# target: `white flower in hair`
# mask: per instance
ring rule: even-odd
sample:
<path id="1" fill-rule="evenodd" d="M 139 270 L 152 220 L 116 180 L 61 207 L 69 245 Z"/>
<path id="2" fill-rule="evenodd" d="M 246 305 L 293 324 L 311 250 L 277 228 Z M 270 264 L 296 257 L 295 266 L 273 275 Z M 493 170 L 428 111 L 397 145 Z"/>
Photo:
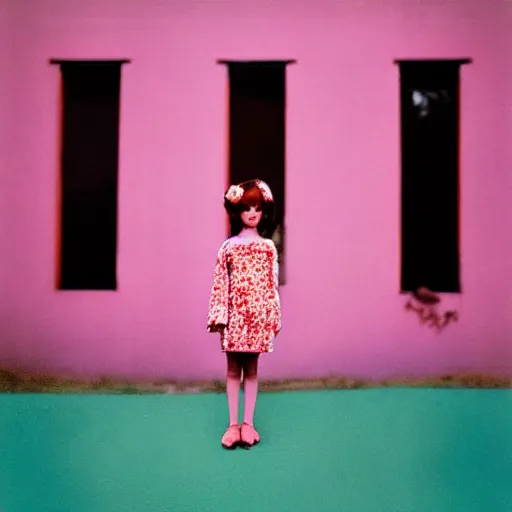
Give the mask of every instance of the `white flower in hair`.
<path id="1" fill-rule="evenodd" d="M 273 196 L 269 186 L 264 182 L 260 180 L 258 180 L 258 187 L 263 195 L 263 199 L 266 201 L 273 201 Z"/>
<path id="2" fill-rule="evenodd" d="M 226 193 L 225 198 L 230 202 L 234 204 L 238 203 L 241 199 L 242 198 L 244 193 L 244 189 L 238 185 L 232 185 L 228 190 Z"/>

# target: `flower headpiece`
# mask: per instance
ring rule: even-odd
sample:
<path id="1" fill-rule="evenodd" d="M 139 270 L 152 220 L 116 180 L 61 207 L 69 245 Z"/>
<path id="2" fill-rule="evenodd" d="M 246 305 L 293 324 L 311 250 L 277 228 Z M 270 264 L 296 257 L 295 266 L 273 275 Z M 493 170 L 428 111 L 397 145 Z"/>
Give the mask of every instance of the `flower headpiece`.
<path id="1" fill-rule="evenodd" d="M 271 191 L 269 186 L 263 181 L 259 180 L 257 180 L 257 185 L 261 192 L 264 200 L 270 202 L 274 201 L 273 200 L 273 195 Z"/>
<path id="2" fill-rule="evenodd" d="M 244 189 L 239 185 L 232 185 L 228 190 L 226 193 L 225 198 L 230 202 L 234 204 L 238 203 L 241 199 L 242 198 L 244 193 Z"/>
<path id="3" fill-rule="evenodd" d="M 243 187 L 239 184 L 240 185 L 231 185 L 226 193 L 225 198 L 233 204 L 237 204 L 242 198 L 245 192 Z M 264 200 L 264 201 L 271 202 L 273 201 L 273 196 L 269 186 L 265 182 L 261 180 L 255 180 L 256 185 L 260 191 Z"/>

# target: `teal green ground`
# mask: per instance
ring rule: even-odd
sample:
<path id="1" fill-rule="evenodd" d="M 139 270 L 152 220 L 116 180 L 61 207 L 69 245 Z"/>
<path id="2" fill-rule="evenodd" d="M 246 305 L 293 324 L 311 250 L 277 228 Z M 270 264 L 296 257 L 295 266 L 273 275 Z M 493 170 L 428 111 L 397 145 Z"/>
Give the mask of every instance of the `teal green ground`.
<path id="1" fill-rule="evenodd" d="M 219 443 L 226 424 L 226 402 L 224 394 L 142 395 L 0 394 L 0 512 L 271 512 L 444 512 L 512 512 L 512 394 L 511 390 L 386 388 L 372 389 L 260 393 L 255 421 L 263 442 L 250 450 L 224 451 Z"/>

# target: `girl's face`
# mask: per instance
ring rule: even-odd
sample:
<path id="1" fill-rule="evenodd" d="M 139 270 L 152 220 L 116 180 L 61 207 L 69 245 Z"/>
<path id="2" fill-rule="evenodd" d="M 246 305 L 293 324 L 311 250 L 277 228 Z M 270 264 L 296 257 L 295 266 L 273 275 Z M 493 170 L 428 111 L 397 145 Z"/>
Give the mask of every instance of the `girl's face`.
<path id="1" fill-rule="evenodd" d="M 241 219 L 243 223 L 246 227 L 252 228 L 256 228 L 261 220 L 262 216 L 262 209 L 259 205 L 257 206 L 248 206 L 241 214 Z"/>

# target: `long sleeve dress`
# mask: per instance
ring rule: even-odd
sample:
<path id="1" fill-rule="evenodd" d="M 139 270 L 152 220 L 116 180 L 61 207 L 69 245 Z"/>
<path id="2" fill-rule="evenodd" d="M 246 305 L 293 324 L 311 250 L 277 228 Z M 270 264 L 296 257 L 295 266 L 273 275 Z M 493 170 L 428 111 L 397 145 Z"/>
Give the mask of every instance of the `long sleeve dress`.
<path id="1" fill-rule="evenodd" d="M 222 245 L 218 252 L 210 298 L 208 318 L 208 331 L 214 331 L 216 326 L 226 326 L 221 331 L 221 351 L 226 352 L 247 352 L 260 353 L 273 351 L 272 341 L 281 328 L 281 311 L 278 287 L 278 259 L 276 247 L 271 239 L 257 239 L 246 242 L 233 242 L 233 239 L 227 239 Z"/>

